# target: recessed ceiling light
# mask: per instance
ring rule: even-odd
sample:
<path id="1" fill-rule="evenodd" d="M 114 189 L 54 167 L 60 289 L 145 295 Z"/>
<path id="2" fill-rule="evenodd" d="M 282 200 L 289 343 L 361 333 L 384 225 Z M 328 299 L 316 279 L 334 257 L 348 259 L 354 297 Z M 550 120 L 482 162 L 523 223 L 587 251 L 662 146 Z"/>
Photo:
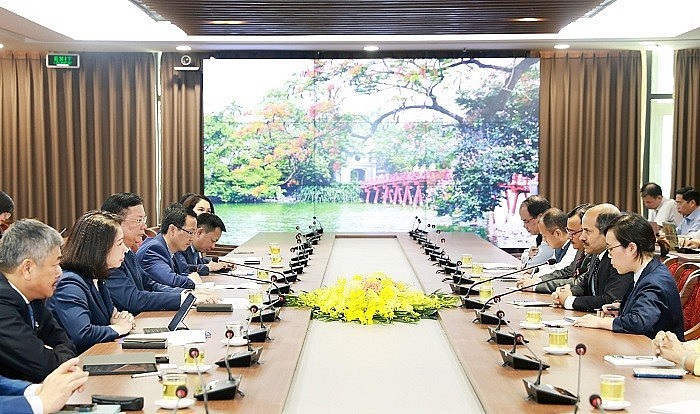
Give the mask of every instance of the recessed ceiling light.
<path id="1" fill-rule="evenodd" d="M 4 44 L 0 43 L 0 49 L 4 48 Z"/>
<path id="2" fill-rule="evenodd" d="M 545 20 L 543 18 L 531 17 L 522 17 L 524 18 L 519 18 L 513 19 L 514 21 L 521 22 L 537 22 Z"/>
<path id="3" fill-rule="evenodd" d="M 372 52 L 377 51 L 380 49 L 379 46 L 375 45 L 368 45 L 363 47 L 364 51 Z"/>
<path id="4" fill-rule="evenodd" d="M 569 44 L 555 44 L 553 47 L 556 49 L 567 49 L 571 47 L 571 45 Z"/>
<path id="5" fill-rule="evenodd" d="M 186 45 L 178 45 L 180 46 L 176 46 L 176 50 L 181 51 L 190 51 L 193 49 L 190 46 Z"/>
<path id="6" fill-rule="evenodd" d="M 216 20 L 208 22 L 211 24 L 220 25 L 236 25 L 245 24 L 246 22 L 247 21 L 237 20 Z"/>

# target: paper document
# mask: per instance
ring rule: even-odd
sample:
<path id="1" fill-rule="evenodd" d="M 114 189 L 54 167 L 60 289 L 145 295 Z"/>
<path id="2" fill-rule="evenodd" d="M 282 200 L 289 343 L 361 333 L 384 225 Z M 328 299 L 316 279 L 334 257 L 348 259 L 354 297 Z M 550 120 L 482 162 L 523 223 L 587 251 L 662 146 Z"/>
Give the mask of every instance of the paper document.
<path id="1" fill-rule="evenodd" d="M 604 359 L 616 366 L 638 366 L 661 367 L 671 367 L 676 365 L 676 364 L 663 358 L 654 356 L 648 356 L 644 355 L 640 356 L 628 355 L 605 355 Z"/>
<path id="2" fill-rule="evenodd" d="M 552 302 L 548 302 L 537 300 L 515 300 L 507 302 L 509 303 L 519 307 L 542 307 L 546 306 L 546 307 L 550 306 Z"/>
<path id="3" fill-rule="evenodd" d="M 250 305 L 248 298 L 224 298 L 218 303 L 225 304 L 230 304 L 232 307 L 232 309 L 245 309 L 249 307 Z"/>
<path id="4" fill-rule="evenodd" d="M 560 319 L 556 320 L 550 320 L 541 322 L 546 326 L 551 327 L 560 327 L 569 326 L 573 325 L 573 322 L 569 320 L 563 319 Z"/>
<path id="5" fill-rule="evenodd" d="M 671 403 L 653 406 L 649 408 L 651 413 L 672 414 L 679 414 L 696 413 L 700 412 L 700 400 L 685 400 L 687 401 L 682 401 Z"/>

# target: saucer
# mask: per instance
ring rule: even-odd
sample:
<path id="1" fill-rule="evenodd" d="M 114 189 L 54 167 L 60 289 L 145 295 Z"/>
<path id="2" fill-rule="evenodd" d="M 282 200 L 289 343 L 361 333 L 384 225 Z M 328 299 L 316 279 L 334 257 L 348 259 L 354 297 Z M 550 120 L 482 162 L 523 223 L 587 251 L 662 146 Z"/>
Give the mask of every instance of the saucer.
<path id="1" fill-rule="evenodd" d="M 240 337 L 234 337 L 229 340 L 229 345 L 232 346 L 244 346 L 248 344 L 248 343 L 247 339 Z M 221 344 L 226 345 L 227 343 L 227 339 L 221 339 L 220 342 Z"/>
<path id="2" fill-rule="evenodd" d="M 631 406 L 631 402 L 622 400 L 619 401 L 615 400 L 607 400 L 603 399 L 601 405 L 603 409 L 608 410 L 614 411 L 621 410 L 625 409 Z"/>
<path id="3" fill-rule="evenodd" d="M 183 365 L 178 367 L 178 369 L 186 373 L 196 373 L 198 372 L 197 367 L 196 365 Z M 200 364 L 199 367 L 199 371 L 203 373 L 209 371 L 212 367 L 212 365 L 206 364 Z"/>
<path id="4" fill-rule="evenodd" d="M 542 323 L 531 323 L 524 321 L 519 322 L 519 326 L 525 329 L 532 330 L 542 329 L 545 325 Z"/>
<path id="5" fill-rule="evenodd" d="M 177 408 L 186 408 L 192 406 L 195 402 L 195 400 L 190 398 L 184 398 L 179 400 L 175 399 L 160 399 L 154 402 L 160 408 L 172 410 L 177 406 Z"/>
<path id="6" fill-rule="evenodd" d="M 557 355 L 564 355 L 569 353 L 574 350 L 572 349 L 574 348 L 566 347 L 553 347 L 545 346 L 543 348 L 545 352 L 550 354 Z"/>

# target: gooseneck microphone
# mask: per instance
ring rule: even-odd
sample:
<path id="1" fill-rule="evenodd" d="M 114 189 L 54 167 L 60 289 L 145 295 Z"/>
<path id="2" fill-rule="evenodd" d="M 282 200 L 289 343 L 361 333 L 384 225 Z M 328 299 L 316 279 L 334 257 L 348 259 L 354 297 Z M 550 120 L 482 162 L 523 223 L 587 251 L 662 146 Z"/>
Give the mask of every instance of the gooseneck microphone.
<path id="1" fill-rule="evenodd" d="M 550 367 L 545 363 L 526 345 L 526 341 L 522 334 L 517 333 L 505 318 L 505 312 L 502 310 L 497 310 L 496 317 L 502 320 L 513 332 L 513 346 L 511 350 L 499 349 L 503 362 L 503 366 L 509 366 L 517 370 L 538 370 L 541 371 Z M 518 344 L 525 345 L 532 355 L 532 357 L 525 355 L 516 353 L 517 346 Z"/>
<path id="2" fill-rule="evenodd" d="M 541 385 L 541 379 L 542 369 L 540 369 L 536 380 L 534 383 L 523 378 L 523 382 L 528 395 L 528 399 L 532 400 L 539 404 L 551 404 L 572 405 L 577 404 L 579 400 L 578 396 L 573 394 L 565 389 L 547 384 Z M 532 351 L 527 344 L 523 344 L 528 350 Z M 583 347 L 583 353 L 585 353 L 585 344 Z M 580 368 L 578 375 L 580 381 Z M 541 364 L 541 359 L 537 357 Z M 577 344 L 577 350 L 579 347 Z"/>
<path id="3" fill-rule="evenodd" d="M 524 268 L 501 275 L 496 276 L 477 282 L 473 283 L 469 288 L 466 295 L 462 297 L 463 306 L 469 309 L 479 309 L 484 308 L 484 302 L 468 299 L 474 287 L 491 281 L 500 279 L 543 266 L 547 264 L 552 264 L 556 263 L 556 259 L 550 259 L 546 262 L 538 265 Z"/>
<path id="4" fill-rule="evenodd" d="M 234 378 L 231 371 L 229 363 L 230 353 L 230 340 L 234 335 L 233 330 L 227 329 L 225 333 L 226 339 L 226 356 L 224 359 L 224 364 L 227 371 L 228 377 L 226 380 L 214 380 L 204 386 L 201 393 L 194 396 L 199 400 L 204 399 L 206 409 L 209 399 L 214 400 L 222 400 L 233 399 L 237 393 L 239 393 L 238 389 L 240 382 L 240 378 Z"/>
<path id="5" fill-rule="evenodd" d="M 176 388 L 175 393 L 176 398 L 177 396 L 177 400 L 175 406 L 173 410 L 173 414 L 177 414 L 179 407 L 180 401 L 188 395 L 188 390 L 186 386 L 182 385 L 181 385 Z"/>
<path id="6" fill-rule="evenodd" d="M 207 386 L 204 381 L 202 374 L 202 371 L 199 364 L 199 358 L 200 352 L 198 348 L 194 347 L 191 347 L 188 352 L 189 356 L 194 359 L 195 364 L 197 371 L 201 388 L 202 386 L 202 391 L 205 409 L 205 413 L 209 414 L 209 412 Z"/>
<path id="7" fill-rule="evenodd" d="M 590 403 L 592 407 L 596 408 L 599 412 L 604 414 L 606 412 L 605 411 L 602 406 L 602 398 L 597 394 L 592 394 L 589 398 L 589 403 Z"/>
<path id="8" fill-rule="evenodd" d="M 286 286 L 282 285 L 282 287 L 275 286 L 276 290 L 277 289 L 287 290 L 283 292 L 280 291 L 279 293 L 289 293 L 291 290 L 290 284 L 286 277 L 286 275 L 282 272 L 265 268 L 240 263 L 233 261 L 228 261 L 224 259 L 220 261 L 222 261 L 235 264 L 237 266 L 262 271 L 273 274 L 280 275 Z M 276 277 L 271 275 L 271 281 L 274 285 L 278 278 Z M 245 278 L 240 276 L 229 274 L 231 276 Z M 255 280 L 260 280 L 259 278 Z"/>
<path id="9" fill-rule="evenodd" d="M 577 385 L 577 390 L 576 395 L 577 401 L 575 407 L 574 414 L 577 413 L 580 401 L 580 394 L 581 372 L 581 366 L 582 356 L 586 354 L 587 349 L 585 344 L 579 342 L 575 348 L 576 353 L 579 357 L 578 362 Z"/>

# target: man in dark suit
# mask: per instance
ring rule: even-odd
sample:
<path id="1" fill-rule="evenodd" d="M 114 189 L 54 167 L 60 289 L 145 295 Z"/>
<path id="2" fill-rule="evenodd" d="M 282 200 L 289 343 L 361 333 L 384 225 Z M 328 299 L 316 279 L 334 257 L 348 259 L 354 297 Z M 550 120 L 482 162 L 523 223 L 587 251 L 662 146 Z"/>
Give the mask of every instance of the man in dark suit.
<path id="1" fill-rule="evenodd" d="M 87 380 L 88 374 L 79 367 L 79 358 L 74 358 L 65 362 L 45 378 L 43 384 L 33 384 L 26 381 L 10 379 L 0 376 L 0 414 L 26 414 L 49 413 L 55 412 L 61 409 L 74 391 L 82 391 L 82 387 Z"/>
<path id="2" fill-rule="evenodd" d="M 196 230 L 196 214 L 191 209 L 187 209 L 181 204 L 175 203 L 165 209 L 162 220 L 160 233 L 155 237 L 147 239 L 141 246 L 136 254 L 137 260 L 145 272 L 155 281 L 170 286 L 191 289 L 203 282 L 196 272 L 186 273 L 178 273 L 173 258 L 174 253 L 187 249 L 191 244 L 193 236 Z"/>
<path id="3" fill-rule="evenodd" d="M 620 215 L 619 209 L 612 204 L 601 204 L 589 209 L 583 216 L 581 238 L 586 253 L 592 255 L 591 261 L 587 273 L 573 284 L 560 287 L 552 294 L 553 304 L 569 309 L 591 312 L 602 307 L 602 305 L 621 300 L 632 287 L 633 283 L 633 276 L 631 272 L 620 275 L 610 262 L 610 258 L 607 254 L 604 230 L 613 220 Z"/>
<path id="4" fill-rule="evenodd" d="M 138 195 L 131 193 L 117 193 L 108 197 L 102 205 L 102 210 L 111 212 L 122 217 L 121 225 L 124 236 L 124 244 L 130 249 L 125 253 L 124 261 L 120 267 L 110 271 L 110 276 L 105 282 L 114 305 L 120 310 L 125 310 L 135 315 L 145 311 L 168 310 L 177 310 L 190 291 L 180 287 L 173 287 L 156 282 L 142 269 L 136 258 L 135 252 L 142 243 L 146 228 L 147 217 L 143 205 L 143 199 Z M 195 303 L 217 302 L 219 298 L 206 291 L 197 291 L 193 293 L 197 298 Z"/>
<path id="5" fill-rule="evenodd" d="M 0 375 L 12 378 L 40 382 L 63 362 L 76 355 L 76 347 L 45 306 L 44 299 L 52 296 L 61 272 L 60 263 L 62 238 L 56 230 L 36 220 L 24 219 L 15 223 L 0 240 L 0 316 Z"/>
<path id="6" fill-rule="evenodd" d="M 173 257 L 178 274 L 196 270 L 199 275 L 206 276 L 213 272 L 232 267 L 226 262 L 214 262 L 209 258 L 204 257 L 203 254 L 214 248 L 226 228 L 222 220 L 216 215 L 209 213 L 202 213 L 197 216 L 197 229 L 194 234 L 191 246 L 183 251 L 176 252 Z"/>

